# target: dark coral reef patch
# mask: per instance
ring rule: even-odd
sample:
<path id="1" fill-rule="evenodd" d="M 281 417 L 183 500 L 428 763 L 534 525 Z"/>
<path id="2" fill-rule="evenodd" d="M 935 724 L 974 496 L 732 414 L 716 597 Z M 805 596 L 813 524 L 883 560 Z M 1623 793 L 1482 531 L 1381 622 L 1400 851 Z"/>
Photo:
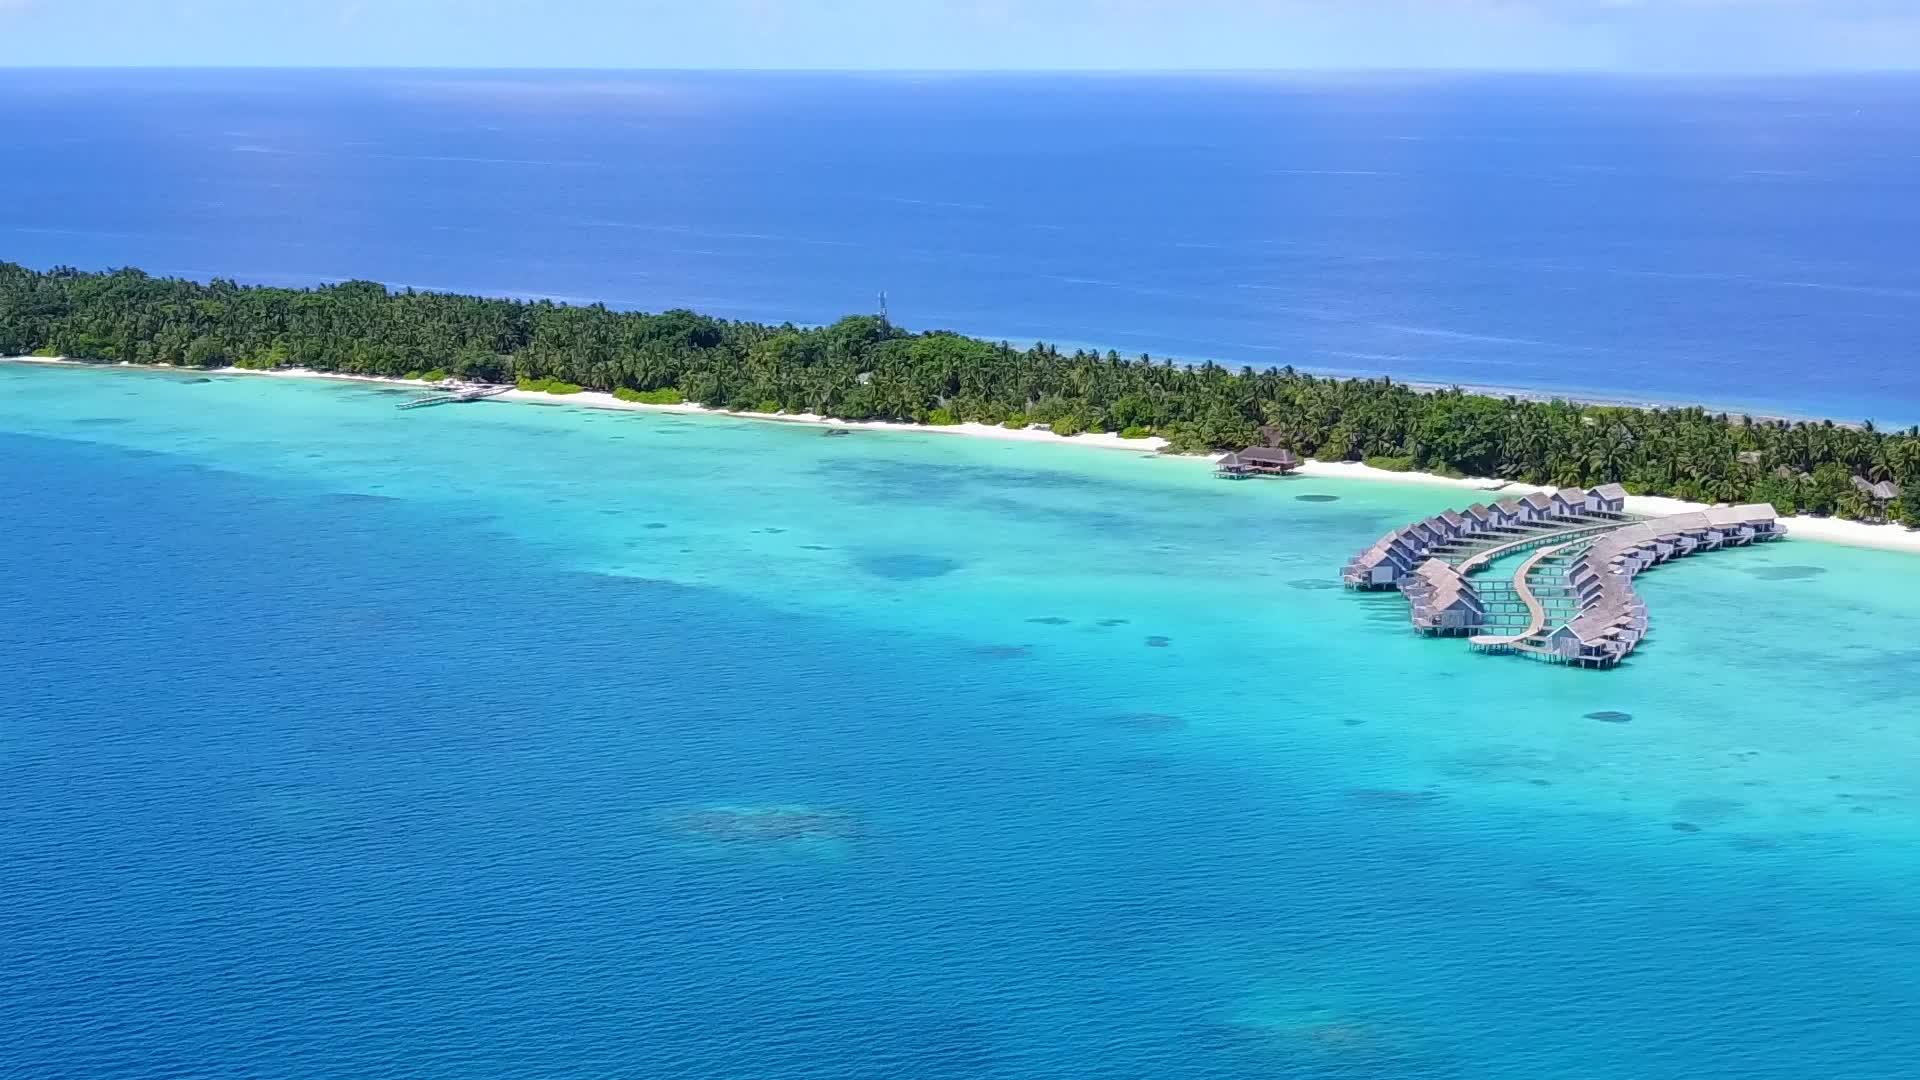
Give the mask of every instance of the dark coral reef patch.
<path id="1" fill-rule="evenodd" d="M 675 831 L 685 836 L 708 841 L 731 844 L 772 845 L 811 841 L 851 840 L 861 833 L 857 818 L 848 812 L 797 805 L 777 805 L 713 806 L 684 811 L 673 816 L 670 822 Z"/>

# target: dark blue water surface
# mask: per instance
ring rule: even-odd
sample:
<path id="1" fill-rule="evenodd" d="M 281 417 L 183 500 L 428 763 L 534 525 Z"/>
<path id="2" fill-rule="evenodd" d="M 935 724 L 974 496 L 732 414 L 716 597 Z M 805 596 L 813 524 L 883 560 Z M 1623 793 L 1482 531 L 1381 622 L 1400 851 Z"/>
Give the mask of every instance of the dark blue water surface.
<path id="1" fill-rule="evenodd" d="M 1155 78 L 14 71 L 0 74 L 9 168 L 0 171 L 0 258 L 288 284 L 358 276 L 426 288 L 562 297 L 646 308 L 688 306 L 728 316 L 815 322 L 870 308 L 884 288 L 897 321 L 1014 338 L 1499 387 L 1533 387 L 1900 423 L 1919 420 L 1920 248 L 1920 79 L 1728 82 L 1525 77 Z"/>

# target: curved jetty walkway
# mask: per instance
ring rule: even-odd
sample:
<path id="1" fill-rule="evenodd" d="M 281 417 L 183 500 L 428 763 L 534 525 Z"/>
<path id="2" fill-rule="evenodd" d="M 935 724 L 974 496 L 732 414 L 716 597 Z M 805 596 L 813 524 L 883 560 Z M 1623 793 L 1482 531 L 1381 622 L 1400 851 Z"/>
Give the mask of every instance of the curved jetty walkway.
<path id="1" fill-rule="evenodd" d="M 1397 589 L 1407 596 L 1413 627 L 1426 634 L 1467 635 L 1477 651 L 1520 654 L 1585 667 L 1611 667 L 1629 654 L 1648 631 L 1647 607 L 1630 585 L 1639 572 L 1680 555 L 1774 539 L 1785 534 L 1771 505 L 1719 506 L 1702 511 L 1650 519 L 1632 518 L 1624 512 L 1625 493 L 1617 484 L 1585 490 L 1571 489 L 1448 512 L 1392 531 L 1346 564 L 1342 583 L 1354 589 Z M 1476 582 L 1470 578 L 1504 559 L 1525 554 L 1508 581 Z"/>
<path id="2" fill-rule="evenodd" d="M 1527 610 L 1528 623 L 1516 633 L 1505 635 L 1476 635 L 1470 638 L 1471 644 L 1481 647 L 1516 645 L 1544 631 L 1548 615 L 1545 606 L 1527 584 L 1529 577 L 1542 560 L 1573 545 L 1555 545 L 1540 548 L 1527 558 L 1516 571 L 1512 579 L 1515 594 Z"/>

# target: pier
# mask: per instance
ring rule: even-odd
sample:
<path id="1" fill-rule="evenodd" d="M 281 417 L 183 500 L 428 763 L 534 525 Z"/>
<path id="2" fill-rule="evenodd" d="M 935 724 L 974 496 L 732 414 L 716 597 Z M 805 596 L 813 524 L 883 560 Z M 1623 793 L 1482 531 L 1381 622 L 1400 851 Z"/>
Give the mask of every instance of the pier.
<path id="1" fill-rule="evenodd" d="M 1413 628 L 1427 635 L 1466 636 L 1477 652 L 1514 654 L 1581 667 L 1610 668 L 1629 655 L 1649 631 L 1647 607 L 1631 586 L 1635 575 L 1677 557 L 1728 547 L 1770 541 L 1786 534 L 1772 505 L 1715 506 L 1702 511 L 1641 519 L 1625 513 L 1625 491 L 1615 484 L 1583 490 L 1570 488 L 1446 512 L 1392 531 L 1343 567 L 1342 583 L 1355 590 L 1398 589 L 1408 598 Z M 1478 581 L 1473 577 L 1512 557 L 1521 559 L 1505 579 Z"/>
<path id="2" fill-rule="evenodd" d="M 400 404 L 396 407 L 402 410 L 475 401 L 497 396 L 512 390 L 513 386 L 489 384 L 448 389 L 425 397 L 417 398 Z"/>

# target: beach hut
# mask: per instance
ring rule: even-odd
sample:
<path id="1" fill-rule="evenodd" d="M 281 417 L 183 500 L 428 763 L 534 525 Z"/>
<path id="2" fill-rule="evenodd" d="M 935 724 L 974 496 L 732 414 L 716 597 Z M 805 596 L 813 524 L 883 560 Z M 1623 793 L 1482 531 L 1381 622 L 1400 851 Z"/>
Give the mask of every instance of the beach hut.
<path id="1" fill-rule="evenodd" d="M 1533 521 L 1542 521 L 1550 518 L 1556 513 L 1553 498 L 1544 494 L 1536 493 L 1525 496 L 1520 500 L 1521 504 L 1529 510 L 1531 515 L 1528 520 Z"/>
<path id="2" fill-rule="evenodd" d="M 1901 487 L 1888 479 L 1875 483 L 1869 483 L 1857 476 L 1852 479 L 1855 486 L 1865 498 L 1871 502 L 1873 516 L 1879 520 L 1886 520 L 1890 506 L 1901 494 Z"/>
<path id="3" fill-rule="evenodd" d="M 1469 522 L 1473 532 L 1485 532 L 1491 530 L 1494 526 L 1494 511 L 1485 504 L 1476 503 L 1461 512 L 1463 517 Z"/>
<path id="4" fill-rule="evenodd" d="M 1265 447 L 1250 447 L 1224 456 L 1217 465 L 1216 474 L 1224 478 L 1241 479 L 1262 475 L 1288 475 L 1300 467 L 1301 461 L 1291 450 Z"/>
<path id="5" fill-rule="evenodd" d="M 1488 507 L 1489 519 L 1493 527 L 1501 529 L 1512 529 L 1520 527 L 1524 522 L 1531 520 L 1524 505 L 1520 500 L 1511 498 L 1498 501 Z"/>

